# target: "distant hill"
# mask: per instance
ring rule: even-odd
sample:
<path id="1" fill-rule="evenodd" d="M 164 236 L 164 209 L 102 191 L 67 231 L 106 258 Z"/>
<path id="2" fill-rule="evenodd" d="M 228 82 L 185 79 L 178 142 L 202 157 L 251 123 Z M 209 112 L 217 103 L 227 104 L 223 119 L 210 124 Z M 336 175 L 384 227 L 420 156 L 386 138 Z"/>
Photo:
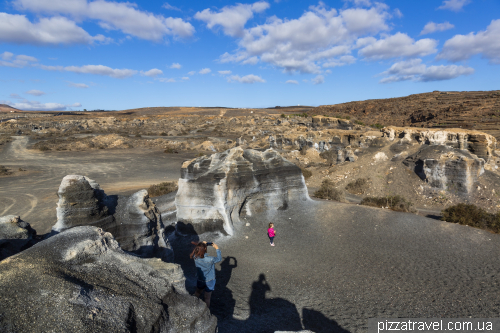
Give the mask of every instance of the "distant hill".
<path id="1" fill-rule="evenodd" d="M 5 104 L 0 104 L 0 112 L 4 112 L 17 111 L 22 111 L 18 109 L 17 109 Z"/>
<path id="2" fill-rule="evenodd" d="M 351 102 L 333 105 L 325 105 L 317 107 L 307 112 L 311 115 L 322 115 L 348 117 L 355 121 L 369 125 L 378 124 L 382 125 L 426 127 L 433 128 L 459 128 L 479 130 L 489 133 L 500 139 L 500 91 L 447 92 L 434 91 L 430 93 L 416 94 L 398 98 L 378 99 Z"/>

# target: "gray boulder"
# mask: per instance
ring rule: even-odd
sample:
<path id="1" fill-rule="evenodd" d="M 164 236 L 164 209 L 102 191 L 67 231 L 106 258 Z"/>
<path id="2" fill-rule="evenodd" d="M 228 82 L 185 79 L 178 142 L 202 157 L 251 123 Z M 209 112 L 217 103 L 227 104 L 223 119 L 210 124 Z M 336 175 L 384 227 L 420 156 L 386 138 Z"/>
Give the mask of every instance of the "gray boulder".
<path id="1" fill-rule="evenodd" d="M 158 259 L 142 259 L 124 252 L 111 234 L 99 228 L 87 226 L 72 228 L 49 238 L 18 254 L 0 263 L 0 331 L 5 333 L 16 332 L 216 332 L 216 319 L 201 300 L 189 295 L 184 288 L 184 278 L 181 268 L 176 264 L 163 262 Z"/>
<path id="2" fill-rule="evenodd" d="M 444 190 L 454 191 L 462 195 L 467 195 L 472 192 L 474 184 L 484 172 L 484 167 L 485 163 L 484 159 L 478 157 L 465 150 L 460 150 L 444 146 L 427 146 L 415 154 L 410 156 L 403 161 L 404 164 L 414 170 L 419 177 L 427 182 L 433 188 Z"/>
<path id="3" fill-rule="evenodd" d="M 191 232 L 199 234 L 211 231 L 218 231 L 228 234 L 233 234 L 234 224 L 238 222 L 241 214 L 250 215 L 254 212 L 263 211 L 284 210 L 295 200 L 309 200 L 306 186 L 300 168 L 283 158 L 275 151 L 271 149 L 261 152 L 249 149 L 244 150 L 240 147 L 236 147 L 229 150 L 206 157 L 201 157 L 184 163 L 181 169 L 181 176 L 176 197 L 177 219 L 177 230 L 183 232 Z"/>
<path id="4" fill-rule="evenodd" d="M 7 216 L 0 217 L 0 260 L 4 259 L 20 252 L 36 243 L 36 231 L 31 228 L 30 224 L 21 220 L 20 216 L 9 215 Z"/>
<path id="5" fill-rule="evenodd" d="M 58 191 L 59 199 L 57 210 L 57 222 L 52 228 L 54 232 L 60 232 L 76 226 L 90 225 L 102 228 L 106 231 L 112 233 L 123 249 L 147 257 L 156 257 L 166 261 L 173 261 L 173 251 L 164 233 L 164 226 L 159 211 L 148 195 L 147 190 L 142 190 L 130 196 L 107 196 L 97 182 L 84 176 L 76 175 L 67 175 L 62 181 Z"/>

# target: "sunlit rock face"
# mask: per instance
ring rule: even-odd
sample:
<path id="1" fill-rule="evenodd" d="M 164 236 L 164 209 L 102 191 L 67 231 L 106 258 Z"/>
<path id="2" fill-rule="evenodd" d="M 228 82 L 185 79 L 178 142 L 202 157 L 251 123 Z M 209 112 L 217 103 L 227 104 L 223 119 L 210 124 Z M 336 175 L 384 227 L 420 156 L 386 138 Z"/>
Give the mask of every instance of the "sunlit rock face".
<path id="1" fill-rule="evenodd" d="M 212 333 L 216 331 L 217 320 L 201 300 L 189 295 L 185 289 L 185 279 L 181 267 L 176 264 L 163 262 L 159 259 L 144 259 L 124 252 L 111 234 L 99 228 L 89 226 L 73 227 L 55 235 L 14 256 L 0 262 L 0 323 L 1 331 L 6 333 L 23 332 L 172 332 Z"/>
<path id="2" fill-rule="evenodd" d="M 307 189 L 300 168 L 283 158 L 275 151 L 271 149 L 262 152 L 250 149 L 244 150 L 240 147 L 236 147 L 221 153 L 214 154 L 209 157 L 200 157 L 183 164 L 179 181 L 179 187 L 176 197 L 177 219 L 177 229 L 181 232 L 201 234 L 205 232 L 218 231 L 228 234 L 233 234 L 235 224 L 239 222 L 239 215 L 250 215 L 254 212 L 284 210 L 295 200 L 309 200 Z"/>
<path id="3" fill-rule="evenodd" d="M 403 163 L 414 170 L 420 178 L 428 182 L 431 187 L 450 191 L 465 195 L 470 194 L 473 189 L 474 184 L 484 172 L 485 160 L 472 154 L 465 150 L 460 150 L 444 146 L 426 146 L 415 154 L 405 159 Z"/>
<path id="4" fill-rule="evenodd" d="M 57 208 L 57 222 L 52 228 L 54 232 L 60 232 L 76 226 L 90 225 L 102 228 L 113 235 L 123 249 L 147 257 L 156 257 L 161 258 L 165 261 L 173 261 L 173 251 L 164 233 L 164 226 L 158 209 L 150 199 L 146 190 L 139 191 L 130 196 L 107 196 L 97 182 L 84 176 L 78 175 L 67 175 L 62 181 L 58 191 L 59 200 Z"/>

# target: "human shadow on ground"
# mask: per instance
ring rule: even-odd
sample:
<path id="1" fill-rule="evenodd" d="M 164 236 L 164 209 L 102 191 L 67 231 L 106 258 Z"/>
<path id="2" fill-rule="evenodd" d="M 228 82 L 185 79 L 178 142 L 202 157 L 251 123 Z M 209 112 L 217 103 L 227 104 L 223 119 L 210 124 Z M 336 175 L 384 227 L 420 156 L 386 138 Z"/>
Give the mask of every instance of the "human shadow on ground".
<path id="1" fill-rule="evenodd" d="M 186 224 L 184 228 L 190 228 L 186 234 L 176 231 L 171 233 L 168 237 L 169 242 L 174 250 L 174 262 L 180 265 L 186 279 L 185 284 L 186 290 L 192 294 L 195 292 L 197 275 L 196 267 L 194 261 L 189 257 L 194 247 L 193 242 L 198 242 L 200 241 L 199 237 L 190 224 Z"/>
<path id="2" fill-rule="evenodd" d="M 302 322 L 304 326 L 304 329 L 312 331 L 316 333 L 349 333 L 349 331 L 344 329 L 334 320 L 329 319 L 320 312 L 312 309 L 302 308 Z"/>
<path id="3" fill-rule="evenodd" d="M 220 264 L 220 270 L 216 270 L 216 284 L 214 293 L 212 294 L 211 305 L 211 311 L 218 319 L 220 321 L 233 317 L 236 302 L 231 291 L 227 286 L 230 280 L 233 269 L 237 267 L 237 259 L 233 257 L 224 257 L 223 261 Z"/>

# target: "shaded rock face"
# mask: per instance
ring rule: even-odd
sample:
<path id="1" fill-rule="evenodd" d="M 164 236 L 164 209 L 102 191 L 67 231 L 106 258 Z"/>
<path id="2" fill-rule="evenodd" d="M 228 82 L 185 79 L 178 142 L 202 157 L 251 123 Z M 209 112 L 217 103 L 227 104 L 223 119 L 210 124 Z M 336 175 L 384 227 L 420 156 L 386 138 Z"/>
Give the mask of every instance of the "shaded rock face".
<path id="1" fill-rule="evenodd" d="M 184 278 L 180 266 L 157 259 L 144 259 L 129 255 L 121 250 L 117 241 L 108 233 L 99 228 L 86 226 L 72 228 L 47 239 L 17 255 L 0 262 L 0 331 L 5 333 L 18 332 L 216 332 L 216 320 L 202 301 L 189 295 L 184 288 Z"/>
<path id="2" fill-rule="evenodd" d="M 29 223 L 22 221 L 19 216 L 11 215 L 0 217 L 0 260 L 4 259 L 20 252 L 36 243 L 36 231 L 32 229 Z"/>
<path id="3" fill-rule="evenodd" d="M 455 191 L 459 194 L 470 194 L 473 188 L 474 184 L 484 172 L 484 160 L 473 155 L 466 151 L 451 148 L 443 146 L 429 146 L 422 149 L 417 153 L 405 159 L 402 163 L 415 171 L 420 178 L 428 182 L 431 187 L 444 190 Z"/>
<path id="4" fill-rule="evenodd" d="M 283 158 L 276 152 L 270 149 L 263 152 L 237 147 L 221 153 L 214 154 L 209 157 L 201 157 L 184 163 L 181 170 L 181 177 L 179 181 L 179 187 L 176 197 L 177 219 L 177 229 L 182 232 L 194 232 L 199 234 L 210 231 L 218 231 L 229 234 L 233 234 L 233 224 L 239 221 L 240 214 L 250 215 L 255 211 L 269 211 L 286 209 L 293 200 L 308 200 L 307 189 L 300 168 Z"/>
<path id="5" fill-rule="evenodd" d="M 58 190 L 59 200 L 57 211 L 57 221 L 52 230 L 58 232 L 77 226 L 90 225 L 102 228 L 107 231 L 112 233 L 123 249 L 147 257 L 154 257 L 161 258 L 166 261 L 173 261 L 173 251 L 164 233 L 164 226 L 158 209 L 150 199 L 146 190 L 142 190 L 130 196 L 107 196 L 95 181 L 84 176 L 74 175 L 65 176 Z"/>

